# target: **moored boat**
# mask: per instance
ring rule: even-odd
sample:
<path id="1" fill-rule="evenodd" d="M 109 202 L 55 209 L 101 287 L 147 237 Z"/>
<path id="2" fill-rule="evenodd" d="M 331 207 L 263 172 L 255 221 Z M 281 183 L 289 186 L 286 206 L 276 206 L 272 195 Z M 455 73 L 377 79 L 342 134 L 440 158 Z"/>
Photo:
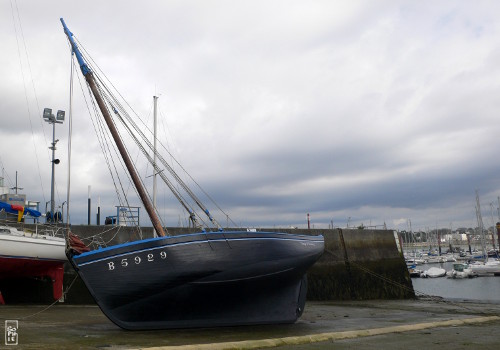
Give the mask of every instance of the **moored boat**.
<path id="1" fill-rule="evenodd" d="M 306 272 L 320 257 L 324 249 L 324 237 L 320 236 L 267 232 L 225 231 L 219 226 L 212 232 L 197 226 L 196 215 L 164 177 L 162 170 L 148 153 L 144 154 L 153 167 L 188 212 L 194 226 L 200 229 L 198 233 L 176 236 L 166 236 L 158 217 L 139 179 L 135 168 L 115 127 L 108 108 L 118 114 L 114 104 L 105 101 L 106 95 L 101 96 L 102 87 L 94 77 L 94 73 L 87 65 L 80 52 L 72 34 L 61 19 L 66 34 L 85 78 L 107 125 L 158 237 L 150 239 L 144 239 L 90 251 L 76 236 L 70 236 L 68 258 L 105 315 L 121 328 L 134 330 L 197 327 L 225 326 L 295 322 L 304 310 L 307 287 Z M 173 177 L 214 224 L 213 217 L 155 150 L 146 141 L 146 144 Z"/>
<path id="2" fill-rule="evenodd" d="M 475 272 L 470 268 L 469 264 L 457 263 L 453 265 L 453 269 L 447 272 L 446 275 L 449 278 L 459 279 L 466 278 L 471 278 L 476 277 L 478 276 L 476 272 Z"/>
<path id="3" fill-rule="evenodd" d="M 119 326 L 126 329 L 147 329 L 218 326 L 295 322 L 304 309 L 307 285 L 306 270 L 322 255 L 324 242 L 321 237 L 259 232 L 215 232 L 156 238 L 129 243 L 69 256 L 73 265 L 104 313 Z"/>
<path id="4" fill-rule="evenodd" d="M 16 279 L 23 278 L 50 278 L 52 282 L 53 295 L 53 299 L 57 300 L 62 297 L 63 289 L 63 264 L 67 259 L 65 253 L 66 239 L 62 237 L 56 237 L 51 230 L 47 231 L 38 231 L 32 232 L 24 231 L 14 227 L 4 225 L 0 225 L 0 280 Z M 40 213 L 34 210 L 14 207 L 6 203 L 0 202 L 0 206 L 4 211 L 11 212 L 20 212 L 19 216 L 28 214 L 34 216 L 40 216 Z M 4 294 L 5 302 L 9 302 L 8 297 Z"/>
<path id="5" fill-rule="evenodd" d="M 408 267 L 408 270 L 410 277 L 421 277 L 423 270 L 418 269 L 417 270 L 416 265 L 413 265 Z"/>
<path id="6" fill-rule="evenodd" d="M 430 278 L 435 278 L 442 277 L 446 275 L 446 270 L 441 268 L 433 267 L 432 267 L 427 270 L 424 271 L 421 275 L 421 277 L 425 278 L 429 277 Z"/>
<path id="7" fill-rule="evenodd" d="M 477 275 L 484 276 L 500 276 L 500 261 L 496 259 L 490 258 L 485 262 L 482 262 L 478 261 L 474 262 L 469 265 L 473 272 L 474 271 Z"/>

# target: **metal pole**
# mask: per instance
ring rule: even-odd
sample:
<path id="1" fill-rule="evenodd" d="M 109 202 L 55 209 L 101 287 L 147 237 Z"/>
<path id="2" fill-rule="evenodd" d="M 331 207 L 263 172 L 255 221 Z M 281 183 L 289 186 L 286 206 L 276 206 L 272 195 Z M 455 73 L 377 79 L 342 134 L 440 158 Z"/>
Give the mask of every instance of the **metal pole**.
<path id="1" fill-rule="evenodd" d="M 53 128 L 53 133 L 52 148 L 51 146 L 52 152 L 52 165 L 51 186 L 51 204 L 50 208 L 51 216 L 51 220 L 54 221 L 55 207 L 54 193 L 55 181 L 55 151 L 56 147 L 55 136 L 55 122 L 52 122 Z"/>
<path id="2" fill-rule="evenodd" d="M 64 201 L 61 206 L 62 210 L 61 216 L 61 220 L 63 223 L 65 219 L 64 214 L 64 205 L 67 204 L 67 201 Z"/>
<path id="3" fill-rule="evenodd" d="M 70 203 L 71 177 L 71 157 L 72 135 L 72 115 L 73 93 L 73 82 L 74 62 L 71 57 L 71 68 L 70 89 L 69 112 L 68 136 L 68 153 L 67 184 L 67 198 L 66 203 L 67 205 L 66 224 L 69 231 L 70 219 L 69 221 Z"/>
<path id="4" fill-rule="evenodd" d="M 91 223 L 91 187 L 89 184 L 88 189 L 88 225 L 92 224 Z"/>
<path id="5" fill-rule="evenodd" d="M 22 190 L 23 188 L 18 187 L 18 171 L 16 171 L 15 186 L 16 187 L 10 188 L 15 190 L 15 194 L 18 194 L 18 190 Z M 3 185 L 3 176 L 2 178 L 2 187 Z"/>
<path id="6" fill-rule="evenodd" d="M 156 170 L 157 152 L 157 102 L 158 98 L 157 96 L 153 96 L 154 100 L 154 144 L 153 153 L 154 151 L 153 158 L 153 207 L 156 212 L 157 212 L 157 207 L 156 203 L 157 197 L 156 190 L 157 192 L 157 174 Z M 154 234 L 157 238 L 158 234 L 155 229 Z"/>
<path id="7" fill-rule="evenodd" d="M 98 200 L 97 214 L 96 221 L 96 225 L 100 225 L 100 197 L 99 195 Z"/>
<path id="8" fill-rule="evenodd" d="M 497 197 L 498 202 L 497 213 L 499 221 L 500 219 L 500 196 Z"/>

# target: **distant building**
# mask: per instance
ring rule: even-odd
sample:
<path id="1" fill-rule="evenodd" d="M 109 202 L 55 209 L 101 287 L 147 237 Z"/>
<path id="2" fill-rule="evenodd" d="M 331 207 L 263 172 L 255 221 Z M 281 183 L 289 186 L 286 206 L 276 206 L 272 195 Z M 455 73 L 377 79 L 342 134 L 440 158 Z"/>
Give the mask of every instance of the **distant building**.
<path id="1" fill-rule="evenodd" d="M 31 201 L 26 201 L 26 194 L 13 193 L 9 193 L 9 188 L 4 185 L 4 178 L 0 176 L 0 201 L 13 205 L 19 205 L 24 207 L 28 207 L 39 211 L 39 202 Z M 6 219 L 6 213 L 2 211 L 0 214 L 0 219 Z M 34 221 L 38 219 L 33 218 Z"/>
<path id="2" fill-rule="evenodd" d="M 10 204 L 25 206 L 26 204 L 26 195 L 24 194 L 13 194 L 8 193 L 0 195 L 0 201 Z"/>

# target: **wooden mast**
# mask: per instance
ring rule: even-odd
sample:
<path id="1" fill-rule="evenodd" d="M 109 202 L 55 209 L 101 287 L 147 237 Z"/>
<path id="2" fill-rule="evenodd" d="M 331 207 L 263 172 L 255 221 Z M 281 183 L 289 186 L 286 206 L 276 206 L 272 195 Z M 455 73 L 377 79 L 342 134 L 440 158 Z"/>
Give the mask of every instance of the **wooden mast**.
<path id="1" fill-rule="evenodd" d="M 151 203 L 141 182 L 134 166 L 130 158 L 114 124 L 104 101 L 99 92 L 92 72 L 85 62 L 75 42 L 72 37 L 72 34 L 67 27 L 62 17 L 61 20 L 65 32 L 72 46 L 73 51 L 75 54 L 80 65 L 81 70 L 94 96 L 113 138 L 117 146 L 142 202 L 158 235 L 161 236 L 165 236 L 164 230 L 156 213 Z"/>

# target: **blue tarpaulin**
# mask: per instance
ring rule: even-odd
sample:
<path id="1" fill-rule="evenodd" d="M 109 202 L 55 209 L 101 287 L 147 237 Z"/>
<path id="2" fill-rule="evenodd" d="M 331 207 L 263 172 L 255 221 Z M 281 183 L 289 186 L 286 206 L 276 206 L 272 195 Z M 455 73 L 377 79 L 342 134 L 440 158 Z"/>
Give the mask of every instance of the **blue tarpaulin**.
<path id="1" fill-rule="evenodd" d="M 29 215 L 33 217 L 40 217 L 41 213 L 40 212 L 30 208 L 23 207 L 19 205 L 12 205 L 8 203 L 2 202 L 0 202 L 0 211 L 5 209 L 5 212 L 18 215 L 19 211 L 23 210 L 23 214 L 25 215 Z"/>

